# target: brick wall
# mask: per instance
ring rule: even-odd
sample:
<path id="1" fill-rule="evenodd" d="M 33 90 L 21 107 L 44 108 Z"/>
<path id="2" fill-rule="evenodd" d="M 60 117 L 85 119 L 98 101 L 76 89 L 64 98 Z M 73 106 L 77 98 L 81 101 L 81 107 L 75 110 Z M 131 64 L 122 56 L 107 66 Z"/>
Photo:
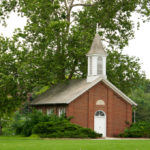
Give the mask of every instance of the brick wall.
<path id="1" fill-rule="evenodd" d="M 73 116 L 72 120 L 70 121 L 73 123 L 78 124 L 84 127 L 87 127 L 88 125 L 88 92 L 85 93 L 76 99 L 76 100 L 69 104 L 69 105 L 67 109 L 67 116 Z"/>
<path id="2" fill-rule="evenodd" d="M 71 121 L 84 127 L 88 127 L 89 128 L 94 129 L 94 115 L 97 110 L 102 110 L 106 113 L 107 123 L 107 136 L 111 136 L 109 137 L 115 136 L 122 132 L 128 126 L 127 123 L 132 123 L 132 106 L 121 98 L 120 96 L 113 92 L 113 90 L 108 87 L 103 83 L 99 83 L 93 87 L 81 96 L 79 97 L 68 105 L 67 110 L 67 116 L 74 116 L 74 117 Z M 105 103 L 104 107 L 103 105 L 96 105 L 96 101 L 99 100 L 103 100 Z"/>

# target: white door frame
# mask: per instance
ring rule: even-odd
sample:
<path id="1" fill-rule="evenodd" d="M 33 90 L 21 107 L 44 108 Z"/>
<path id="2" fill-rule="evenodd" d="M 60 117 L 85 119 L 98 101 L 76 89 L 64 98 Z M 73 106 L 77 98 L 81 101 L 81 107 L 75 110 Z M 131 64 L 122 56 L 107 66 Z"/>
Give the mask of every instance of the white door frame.
<path id="1" fill-rule="evenodd" d="M 104 119 L 104 132 L 102 136 L 105 137 L 106 137 L 107 129 L 107 122 L 106 113 L 105 112 L 101 110 L 97 110 L 94 115 L 94 130 L 95 132 L 99 133 L 101 132 L 97 131 L 97 127 L 96 122 L 95 120 L 98 119 Z M 96 114 L 97 112 L 99 115 L 97 117 Z M 100 113 L 98 113 L 98 112 L 99 112 Z M 104 115 L 104 116 L 103 117 L 103 115 Z M 99 120 L 99 121 L 100 121 L 101 120 Z"/>

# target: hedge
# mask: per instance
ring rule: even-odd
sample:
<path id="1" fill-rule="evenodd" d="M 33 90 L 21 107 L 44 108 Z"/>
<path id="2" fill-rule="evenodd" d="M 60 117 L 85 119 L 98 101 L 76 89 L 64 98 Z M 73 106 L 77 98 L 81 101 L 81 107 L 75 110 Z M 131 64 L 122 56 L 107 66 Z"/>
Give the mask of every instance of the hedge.
<path id="1" fill-rule="evenodd" d="M 121 132 L 120 137 L 133 137 L 138 138 L 136 137 L 150 138 L 150 122 L 136 122 L 138 123 L 133 123 L 129 128 L 125 129 L 124 133 L 122 133 Z"/>
<path id="2" fill-rule="evenodd" d="M 34 126 L 33 133 L 38 134 L 40 137 L 45 138 L 94 138 L 101 137 L 102 135 L 97 133 L 92 130 L 88 128 L 84 128 L 78 125 L 70 123 L 70 122 L 66 120 L 61 120 L 63 121 L 59 121 L 53 122 L 54 121 L 45 122 L 41 122 Z"/>

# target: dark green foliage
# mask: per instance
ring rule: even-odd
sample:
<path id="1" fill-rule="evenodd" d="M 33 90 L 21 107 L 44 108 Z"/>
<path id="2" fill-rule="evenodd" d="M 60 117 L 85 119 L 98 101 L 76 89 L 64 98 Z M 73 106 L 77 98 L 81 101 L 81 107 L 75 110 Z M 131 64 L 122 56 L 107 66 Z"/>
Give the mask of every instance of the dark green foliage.
<path id="1" fill-rule="evenodd" d="M 14 130 L 13 131 L 11 127 L 4 127 L 3 129 L 2 136 L 14 136 L 15 135 Z"/>
<path id="2" fill-rule="evenodd" d="M 142 81 L 140 88 L 141 89 L 146 93 L 150 93 L 150 80 L 148 79 L 146 79 Z"/>
<path id="3" fill-rule="evenodd" d="M 141 101 L 136 102 L 138 103 L 138 105 L 136 109 L 136 121 L 150 121 L 150 101 L 149 103 L 150 99 L 150 95 L 148 100 L 146 99 L 142 99 L 141 97 Z"/>
<path id="4" fill-rule="evenodd" d="M 121 52 L 115 51 L 108 51 L 107 64 L 107 74 L 108 80 L 112 83 L 122 91 L 127 94 L 131 93 L 132 90 L 138 87 L 141 82 L 144 78 L 145 77 L 144 73 L 139 73 L 141 67 L 139 63 L 139 59 L 135 57 L 131 57 L 122 53 L 122 50 Z"/>
<path id="5" fill-rule="evenodd" d="M 70 119 L 72 118 L 67 118 L 63 115 L 60 117 L 53 115 L 48 116 L 43 114 L 40 112 L 34 110 L 33 112 L 22 114 L 18 112 L 16 114 L 12 123 L 11 128 L 15 133 L 17 135 L 29 136 L 34 133 L 40 135 L 40 137 L 57 137 L 62 138 L 60 137 L 81 138 L 94 138 L 102 136 L 87 128 L 83 128 L 77 125 L 70 123 Z"/>
<path id="6" fill-rule="evenodd" d="M 120 134 L 120 137 L 136 137 L 134 138 L 139 137 L 141 137 L 150 138 L 150 122 L 139 122 L 132 124 L 130 127 L 130 128 L 125 129 L 124 133 Z"/>
<path id="7" fill-rule="evenodd" d="M 21 77 L 18 74 L 19 71 L 18 66 L 20 66 L 20 63 L 22 56 L 18 54 L 23 52 L 16 52 L 15 44 L 13 40 L 9 40 L 8 38 L 3 38 L 1 35 L 0 37 L 0 134 L 2 133 L 1 128 L 4 128 L 6 120 L 13 114 L 20 105 L 22 101 L 26 99 L 26 89 L 21 86 L 22 82 L 19 78 Z"/>
<path id="8" fill-rule="evenodd" d="M 12 121 L 12 117 L 6 117 L 8 118 L 3 118 L 2 123 L 1 121 L 2 125 L 1 123 L 2 127 L 2 135 L 6 136 L 10 136 L 14 135 L 14 129 L 13 131 L 11 125 Z"/>
<path id="9" fill-rule="evenodd" d="M 92 138 L 101 137 L 101 134 L 98 134 L 96 133 L 92 130 L 88 128 L 84 128 L 78 125 L 70 123 L 68 120 L 56 120 L 58 121 L 41 122 L 36 125 L 33 130 L 33 132 L 37 134 L 41 137 L 46 138 L 53 138 L 51 137 L 56 138 Z"/>
<path id="10" fill-rule="evenodd" d="M 140 81 L 141 83 L 137 86 L 138 87 L 132 90 L 132 91 L 129 95 L 129 97 L 135 101 L 138 105 L 136 108 L 133 109 L 136 111 L 136 121 L 150 121 L 150 94 L 148 86 L 149 88 L 149 80 L 144 79 Z"/>
<path id="11" fill-rule="evenodd" d="M 16 132 L 14 133 L 18 135 L 19 134 L 25 136 L 30 136 L 32 134 L 32 130 L 34 126 L 35 125 L 40 122 L 44 121 L 48 121 L 50 120 L 50 116 L 44 115 L 40 112 L 36 111 L 34 111 L 27 114 L 26 112 L 26 114 L 22 114 L 18 112 L 17 112 L 15 116 L 12 124 L 12 129 Z"/>

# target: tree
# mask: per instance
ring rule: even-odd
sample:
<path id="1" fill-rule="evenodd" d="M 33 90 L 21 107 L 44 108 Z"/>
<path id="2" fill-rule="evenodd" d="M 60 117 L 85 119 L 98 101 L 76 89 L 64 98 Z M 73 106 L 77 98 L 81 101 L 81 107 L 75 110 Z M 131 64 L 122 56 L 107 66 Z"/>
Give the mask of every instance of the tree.
<path id="1" fill-rule="evenodd" d="M 142 81 L 139 85 L 141 86 L 138 86 L 140 89 L 144 91 L 144 93 L 150 93 L 150 80 L 149 79 L 146 79 L 142 80 Z"/>
<path id="2" fill-rule="evenodd" d="M 150 121 L 150 110 L 149 112 L 150 108 L 150 93 L 144 91 L 141 87 L 137 87 L 136 89 L 132 90 L 132 94 L 131 92 L 129 96 L 139 105 L 136 107 L 136 121 Z"/>
<path id="3" fill-rule="evenodd" d="M 13 54 L 14 46 L 13 42 L 10 42 L 9 40 L 2 37 L 0 37 L 0 109 L 0 136 L 2 133 L 2 128 L 3 124 L 6 124 L 6 121 L 10 115 L 16 108 L 20 103 L 20 99 L 23 94 L 19 93 L 22 90 L 19 90 L 18 86 L 18 82 L 16 78 L 16 74 L 17 68 L 14 56 Z M 8 49 L 11 48 L 10 50 Z"/>
<path id="4" fill-rule="evenodd" d="M 32 91 L 33 88 L 45 86 L 51 87 L 52 85 L 65 80 L 75 78 L 82 78 L 86 77 L 87 69 L 87 59 L 85 55 L 90 48 L 95 33 L 96 25 L 98 22 L 100 29 L 99 33 L 104 41 L 108 42 L 108 48 L 112 50 L 113 48 L 119 49 L 124 47 L 133 36 L 133 23 L 130 18 L 132 13 L 136 11 L 144 15 L 149 16 L 149 12 L 147 8 L 149 5 L 149 1 L 145 0 L 142 1 L 138 0 L 120 0 L 122 1 L 114 0 L 91 0 L 82 2 L 75 0 L 19 0 L 0 0 L 0 21 L 5 25 L 5 21 L 11 11 L 15 11 L 19 15 L 27 17 L 27 24 L 22 32 L 19 28 L 11 39 L 0 37 L 0 74 L 1 78 L 0 105 L 5 109 L 1 111 L 1 119 L 7 110 L 10 111 L 15 108 L 10 109 L 9 105 L 14 106 L 27 98 L 27 93 Z M 137 74 L 139 67 L 136 61 L 134 66 L 134 60 L 127 57 L 125 58 L 115 51 L 109 57 L 113 57 L 116 55 L 121 61 L 121 69 L 114 64 L 113 66 L 109 65 L 112 63 L 109 58 L 108 67 L 117 69 L 117 73 L 122 77 L 116 77 L 114 71 L 113 83 L 118 87 L 127 93 L 126 87 L 129 85 L 136 85 L 133 83 L 129 83 L 129 81 L 138 80 L 141 74 Z M 128 71 L 127 79 L 124 77 L 123 68 Z M 134 73 L 134 69 L 126 69 L 130 65 L 136 68 Z M 110 71 L 108 71 L 108 79 L 112 81 Z M 79 11 L 75 11 L 78 6 L 83 7 Z M 124 61 L 129 63 L 127 65 L 123 65 Z M 119 82 L 123 82 L 122 86 L 119 86 Z M 7 102 L 12 99 L 12 104 Z M 121 87 L 125 84 L 125 88 Z M 118 63 L 119 61 L 113 63 Z"/>
<path id="5" fill-rule="evenodd" d="M 115 51 L 108 51 L 107 64 L 107 76 L 109 81 L 115 85 L 121 90 L 125 93 L 128 94 L 134 89 L 136 89 L 139 85 L 143 85 L 141 83 L 145 78 L 145 74 L 141 72 L 141 67 L 139 61 L 139 59 L 135 57 L 129 57 L 128 55 L 122 54 L 122 50 L 121 52 Z"/>
<path id="6" fill-rule="evenodd" d="M 80 77 L 86 77 L 86 67 L 82 67 L 86 65 L 86 59 L 85 54 L 89 50 L 93 37 L 95 33 L 96 24 L 98 23 L 101 31 L 99 32 L 103 39 L 109 43 L 109 47 L 111 48 L 115 47 L 120 49 L 121 48 L 128 44 L 128 40 L 133 37 L 133 23 L 130 19 L 132 12 L 138 12 L 142 14 L 149 15 L 147 8 L 150 1 L 128 0 L 123 0 L 119 1 L 115 0 L 91 0 L 87 1 L 67 0 L 35 0 L 31 1 L 27 0 L 2 0 L 0 8 L 1 15 L 1 19 L 4 20 L 8 16 L 11 11 L 15 11 L 22 16 L 26 16 L 28 20 L 23 32 L 18 29 L 18 36 L 23 38 L 26 44 L 26 48 L 31 52 L 32 57 L 38 61 L 42 58 L 47 60 L 46 64 L 50 63 L 47 65 L 50 72 L 56 72 L 50 76 L 56 80 L 64 80 L 67 78 L 71 79 L 74 75 L 78 75 Z M 83 7 L 79 11 L 75 11 L 79 6 Z M 44 76 L 48 77 L 47 75 Z"/>

